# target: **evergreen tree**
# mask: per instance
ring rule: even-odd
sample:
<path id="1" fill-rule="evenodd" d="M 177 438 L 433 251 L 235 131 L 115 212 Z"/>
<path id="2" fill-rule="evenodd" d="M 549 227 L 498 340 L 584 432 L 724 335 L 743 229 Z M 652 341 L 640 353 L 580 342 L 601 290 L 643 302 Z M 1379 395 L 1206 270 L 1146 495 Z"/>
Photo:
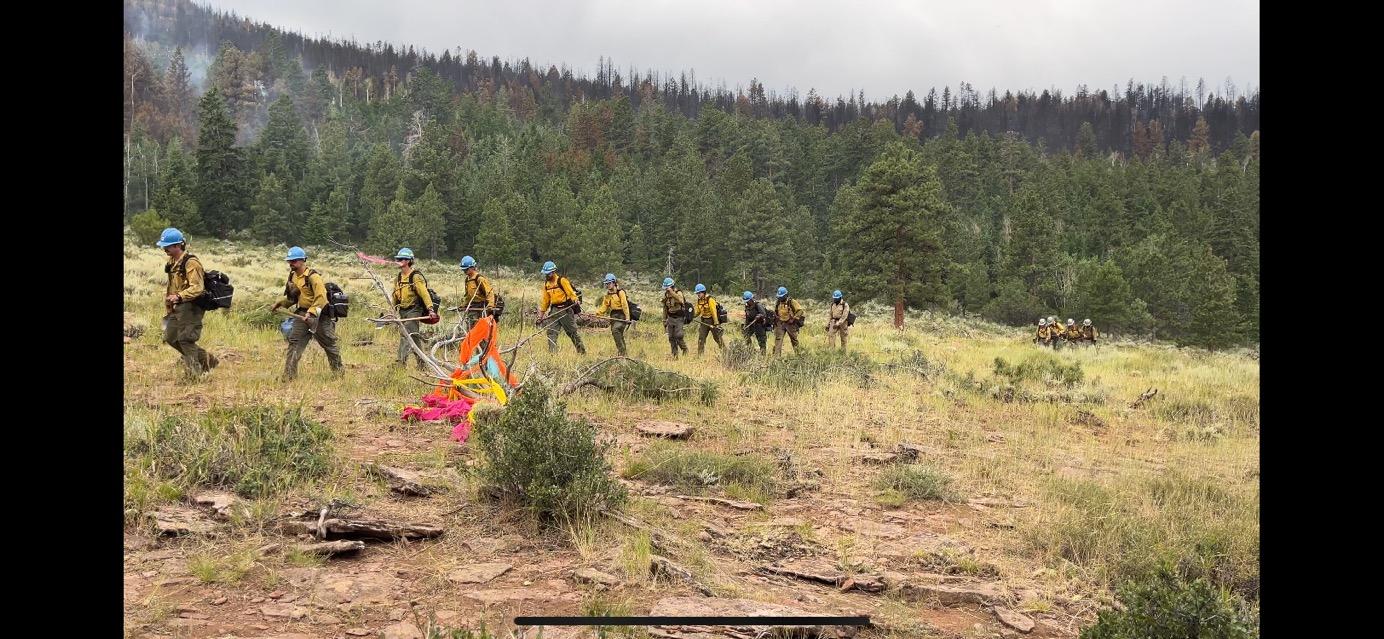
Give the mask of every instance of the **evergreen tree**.
<path id="1" fill-rule="evenodd" d="M 521 240 L 527 240 L 527 245 L 539 255 L 538 261 L 554 261 L 565 273 L 584 267 L 582 253 L 585 244 L 580 225 L 581 208 L 564 177 L 555 175 L 545 183 L 541 191 L 534 211 L 537 215 L 538 223 L 535 235 Z"/>
<path id="2" fill-rule="evenodd" d="M 191 132 L 191 124 L 193 120 L 193 88 L 191 84 L 191 74 L 187 67 L 180 47 L 176 47 L 165 75 L 164 87 L 169 111 L 179 125 L 177 135 L 181 136 Z"/>
<path id="3" fill-rule="evenodd" d="M 1081 123 L 1077 136 L 1076 152 L 1078 158 L 1092 159 L 1098 157 L 1098 152 L 1096 136 L 1090 121 Z"/>
<path id="4" fill-rule="evenodd" d="M 241 150 L 234 146 L 236 130 L 219 91 L 214 88 L 204 95 L 199 104 L 200 120 L 197 155 L 197 183 L 195 197 L 201 218 L 210 230 L 223 237 L 233 229 L 244 228 L 248 221 L 245 203 L 247 192 Z"/>
<path id="5" fill-rule="evenodd" d="M 153 196 L 153 206 L 168 217 L 174 226 L 187 232 L 201 233 L 207 230 L 198 211 L 194 196 L 197 186 L 197 175 L 189 159 L 182 149 L 181 139 L 175 136 L 169 143 L 167 154 L 161 166 L 156 189 Z"/>
<path id="6" fill-rule="evenodd" d="M 1103 332 L 1145 332 L 1151 327 L 1152 319 L 1144 302 L 1136 297 L 1118 265 L 1112 259 L 1101 262 L 1089 261 L 1081 266 L 1078 281 L 1078 293 L 1072 302 L 1073 313 L 1083 319 L 1090 318 Z"/>
<path id="7" fill-rule="evenodd" d="M 1057 292 L 1056 268 L 1058 264 L 1058 235 L 1053 217 L 1053 209 L 1042 188 L 1035 182 L 1025 184 L 1015 196 L 1006 218 L 1008 225 L 1008 242 L 1003 245 L 1005 260 L 1002 275 L 1020 282 L 1028 294 L 1044 301 L 1046 306 L 1054 306 Z"/>
<path id="8" fill-rule="evenodd" d="M 347 227 L 347 187 L 343 185 L 332 190 L 326 200 L 312 204 L 304 229 L 303 242 L 310 244 L 323 244 L 330 240 L 344 241 Z"/>
<path id="9" fill-rule="evenodd" d="M 372 150 L 366 168 L 360 193 L 360 205 L 351 221 L 357 235 L 365 235 L 364 229 L 368 227 L 372 235 L 376 217 L 386 213 L 399 187 L 399 161 L 384 144 L 376 144 Z"/>
<path id="10" fill-rule="evenodd" d="M 413 206 L 407 202 L 405 198 L 395 197 L 384 209 L 376 212 L 371 219 L 367 244 L 370 250 L 380 253 L 392 254 L 402 247 L 414 248 L 417 255 L 419 240 L 424 240 L 427 234 L 422 228 Z"/>
<path id="11" fill-rule="evenodd" d="M 447 208 L 441 196 L 430 182 L 420 197 L 413 205 L 419 231 L 415 251 L 427 251 L 429 259 L 437 259 L 440 253 L 446 253 L 446 224 Z"/>
<path id="12" fill-rule="evenodd" d="M 611 120 L 607 137 L 610 147 L 618 154 L 622 155 L 628 151 L 632 143 L 634 126 L 634 113 L 627 96 L 617 96 L 611 100 Z"/>
<path id="13" fill-rule="evenodd" d="M 1226 272 L 1225 261 L 1214 254 L 1208 246 L 1203 246 L 1193 252 L 1193 266 L 1188 278 L 1185 296 L 1190 313 L 1180 343 L 1212 349 L 1228 347 L 1236 343 L 1241 337 L 1234 313 L 1236 298 L 1234 277 Z"/>
<path id="14" fill-rule="evenodd" d="M 266 173 L 260 181 L 252 206 L 252 233 L 256 239 L 270 243 L 283 243 L 292 244 L 300 242 L 302 234 L 295 226 L 289 211 L 289 200 L 284 183 L 274 173 Z"/>
<path id="15" fill-rule="evenodd" d="M 890 147 L 865 170 L 856 186 L 860 200 L 859 210 L 841 220 L 834 233 L 847 275 L 853 283 L 858 299 L 882 299 L 894 306 L 894 326 L 902 327 L 905 308 L 940 302 L 944 293 L 941 278 L 943 259 L 937 226 L 946 209 L 935 167 L 924 165 L 918 151 L 903 144 Z"/>
<path id="16" fill-rule="evenodd" d="M 569 273 L 580 276 L 598 276 L 606 272 L 614 271 L 622 262 L 622 246 L 619 217 L 613 195 L 608 187 L 601 187 L 592 195 L 584 208 L 575 230 L 576 239 L 580 242 L 582 248 L 574 253 L 579 258 L 579 262 L 570 267 Z"/>
<path id="17" fill-rule="evenodd" d="M 648 251 L 647 239 L 642 228 L 638 223 L 630 227 L 626 240 L 623 263 L 628 269 L 639 272 L 651 270 L 652 266 Z"/>
<path id="18" fill-rule="evenodd" d="M 983 316 L 994 321 L 1015 325 L 1027 325 L 1036 326 L 1036 319 L 1053 311 L 1035 295 L 1031 293 L 1020 279 L 1013 277 L 1003 277 L 997 283 L 995 288 L 996 294 L 981 310 Z"/>
<path id="19" fill-rule="evenodd" d="M 305 131 L 289 96 L 285 93 L 270 107 L 268 122 L 261 136 L 258 148 L 264 170 L 279 176 L 291 190 L 303 179 L 308 168 L 309 153 Z"/>
<path id="20" fill-rule="evenodd" d="M 733 209 L 735 235 L 735 247 L 739 275 L 751 290 L 762 291 L 781 285 L 792 275 L 793 247 L 782 204 L 769 180 L 761 178 L 749 183 Z"/>
<path id="21" fill-rule="evenodd" d="M 510 221 L 517 217 L 527 215 L 528 203 L 524 197 L 516 193 L 510 193 L 501 198 L 492 198 L 485 203 L 480 228 L 476 237 L 474 254 L 479 263 L 499 266 L 520 267 L 527 256 L 520 251 L 520 245 L 514 236 Z"/>

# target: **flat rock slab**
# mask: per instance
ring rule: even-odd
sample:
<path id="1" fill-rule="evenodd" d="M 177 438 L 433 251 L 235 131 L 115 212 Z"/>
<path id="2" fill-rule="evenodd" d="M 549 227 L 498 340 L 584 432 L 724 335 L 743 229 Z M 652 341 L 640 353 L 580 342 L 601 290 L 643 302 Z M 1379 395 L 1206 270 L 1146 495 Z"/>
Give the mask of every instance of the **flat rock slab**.
<path id="1" fill-rule="evenodd" d="M 403 621 L 384 628 L 381 634 L 381 639 L 424 639 L 424 635 L 420 629 L 413 623 L 408 621 Z"/>
<path id="2" fill-rule="evenodd" d="M 512 569 L 512 565 L 505 563 L 480 563 L 466 566 L 456 569 L 448 573 L 447 578 L 450 582 L 461 584 L 478 584 L 488 582 L 502 575 Z"/>
<path id="3" fill-rule="evenodd" d="M 159 509 L 149 515 L 160 535 L 176 536 L 194 534 L 206 535 L 215 532 L 217 528 L 217 524 L 200 511 L 189 507 L 179 506 L 166 506 Z"/>
<path id="4" fill-rule="evenodd" d="M 794 616 L 815 616 L 819 614 L 788 606 L 746 599 L 686 597 L 666 597 L 657 601 L 649 613 L 650 616 L 765 616 L 789 617 Z M 859 627 L 847 626 L 765 626 L 730 627 L 664 626 L 649 629 L 654 636 L 695 638 L 710 637 L 753 637 L 764 629 L 780 628 L 793 632 L 792 636 L 815 637 L 850 637 L 855 635 Z"/>
<path id="5" fill-rule="evenodd" d="M 509 602 L 537 600 L 542 601 L 580 601 L 581 596 L 574 592 L 564 592 L 536 589 L 532 587 L 522 587 L 518 588 L 502 588 L 472 591 L 463 593 L 462 596 L 485 604 L 493 604 Z"/>
<path id="6" fill-rule="evenodd" d="M 670 439 L 686 439 L 691 436 L 694 430 L 692 426 L 684 424 L 669 422 L 646 421 L 636 425 L 636 431 L 641 435 L 649 437 L 660 437 Z"/>
<path id="7" fill-rule="evenodd" d="M 314 603 L 327 606 L 350 602 L 364 604 L 384 604 L 393 602 L 400 589 L 401 584 L 398 579 L 382 573 L 371 572 L 357 575 L 322 575 L 313 592 Z"/>
<path id="8" fill-rule="evenodd" d="M 895 539 L 903 536 L 907 531 L 900 526 L 875 522 L 854 517 L 847 517 L 837 523 L 838 528 L 863 535 L 888 539 Z"/>
<path id="9" fill-rule="evenodd" d="M 581 583 L 591 583 L 611 586 L 618 585 L 620 582 L 618 578 L 603 572 L 590 568 L 583 568 L 574 571 L 573 576 L 574 580 Z"/>
<path id="10" fill-rule="evenodd" d="M 712 591 L 705 585 L 697 581 L 695 575 L 685 568 L 660 555 L 650 555 L 650 570 L 652 574 L 659 575 L 669 578 L 683 581 L 702 594 L 708 596 L 712 596 Z"/>
<path id="11" fill-rule="evenodd" d="M 1035 626 L 1035 622 L 1029 617 L 1018 612 L 1002 606 L 995 606 L 994 611 L 1002 623 L 1023 633 L 1031 632 Z"/>
<path id="12" fill-rule="evenodd" d="M 183 553 L 179 550 L 175 549 L 166 549 L 148 552 L 141 556 L 141 561 L 160 561 L 182 557 Z"/>
<path id="13" fill-rule="evenodd" d="M 714 497 L 684 496 L 679 494 L 678 499 L 694 501 L 701 501 L 729 507 L 739 510 L 755 511 L 764 509 L 764 505 L 759 503 L 740 501 Z"/>
<path id="14" fill-rule="evenodd" d="M 365 550 L 365 542 L 357 540 L 338 540 L 326 542 L 307 544 L 301 544 L 294 547 L 298 552 L 316 556 L 329 557 L 341 554 L 349 554 Z"/>
<path id="15" fill-rule="evenodd" d="M 287 584 L 300 589 L 305 589 L 313 586 L 324 571 L 320 568 L 310 567 L 295 567 L 281 570 L 280 575 Z"/>
<path id="16" fill-rule="evenodd" d="M 930 584 L 907 582 L 899 585 L 898 591 L 906 601 L 936 601 L 943 605 L 970 603 L 982 605 L 995 605 L 1005 603 L 1006 596 L 999 586 L 987 583 L 957 584 Z"/>
<path id="17" fill-rule="evenodd" d="M 266 604 L 260 607 L 260 611 L 265 617 L 278 618 L 301 619 L 307 616 L 309 610 L 304 607 L 286 603 L 284 604 Z"/>
<path id="18" fill-rule="evenodd" d="M 211 510 L 214 516 L 221 518 L 229 518 L 233 511 L 244 508 L 243 501 L 237 496 L 231 493 L 220 491 L 206 491 L 192 497 L 192 501 L 197 505 Z"/>
<path id="19" fill-rule="evenodd" d="M 430 496 L 434 491 L 423 483 L 422 476 L 419 472 L 393 467 L 389 467 L 371 463 L 362 465 L 367 472 L 383 477 L 392 491 L 402 494 L 413 496 Z"/>
<path id="20" fill-rule="evenodd" d="M 786 576 L 807 581 L 811 581 L 839 588 L 843 590 L 858 590 L 874 593 L 885 591 L 885 581 L 880 575 L 866 574 L 849 575 L 828 562 L 810 559 L 785 562 L 761 567 L 759 570 L 764 573 Z"/>

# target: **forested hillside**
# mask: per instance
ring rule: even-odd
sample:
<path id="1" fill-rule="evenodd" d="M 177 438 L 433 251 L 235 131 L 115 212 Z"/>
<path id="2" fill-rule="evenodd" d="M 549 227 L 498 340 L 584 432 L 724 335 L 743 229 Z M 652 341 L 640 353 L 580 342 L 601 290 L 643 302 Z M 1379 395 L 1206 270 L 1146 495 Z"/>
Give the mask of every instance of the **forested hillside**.
<path id="1" fill-rule="evenodd" d="M 1222 347 L 1259 341 L 1259 93 L 1241 97 L 1233 86 L 1189 89 L 1131 83 L 1120 92 L 979 93 L 968 84 L 878 101 L 852 96 L 778 95 L 752 80 L 744 91 L 703 86 L 692 74 L 622 73 L 603 60 L 595 77 L 457 51 L 423 52 L 405 44 L 361 44 L 309 38 L 177 0 L 125 2 L 124 120 L 126 133 L 124 215 L 137 228 L 170 223 L 194 235 L 247 235 L 266 242 L 313 245 L 332 239 L 386 252 L 407 244 L 428 257 L 475 255 L 483 264 L 530 268 L 551 258 L 575 276 L 631 271 L 704 283 L 721 293 L 788 285 L 797 296 L 821 296 L 838 287 L 856 298 L 978 314 L 1012 324 L 1032 324 L 1040 314 L 1093 319 L 1104 331 L 1147 334 L 1188 344 Z M 909 202 L 909 216 L 891 215 L 898 202 Z"/>

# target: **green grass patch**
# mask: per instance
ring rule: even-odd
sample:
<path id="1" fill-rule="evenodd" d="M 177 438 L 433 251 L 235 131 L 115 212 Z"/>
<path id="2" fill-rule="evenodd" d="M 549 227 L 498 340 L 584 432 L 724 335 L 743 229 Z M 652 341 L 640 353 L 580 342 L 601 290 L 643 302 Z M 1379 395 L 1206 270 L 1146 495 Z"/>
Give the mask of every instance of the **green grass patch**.
<path id="1" fill-rule="evenodd" d="M 719 487 L 725 490 L 726 494 L 762 503 L 778 491 L 777 465 L 774 460 L 758 455 L 732 455 L 687 448 L 672 442 L 657 442 L 625 465 L 621 475 L 628 479 L 636 479 L 674 486 L 689 492 L 700 493 Z"/>

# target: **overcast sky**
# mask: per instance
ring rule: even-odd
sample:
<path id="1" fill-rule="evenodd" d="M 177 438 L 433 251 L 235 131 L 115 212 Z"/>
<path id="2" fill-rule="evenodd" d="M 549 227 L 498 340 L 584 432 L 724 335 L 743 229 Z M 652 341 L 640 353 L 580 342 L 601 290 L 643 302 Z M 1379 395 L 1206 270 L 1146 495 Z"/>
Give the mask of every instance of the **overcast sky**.
<path id="1" fill-rule="evenodd" d="M 197 0 L 206 4 L 306 35 L 409 44 L 440 54 L 444 49 L 474 49 L 484 60 L 495 54 L 506 60 L 528 57 L 534 65 L 565 64 L 578 72 L 593 73 L 600 55 L 612 58 L 624 77 L 630 67 L 668 71 L 694 70 L 699 83 L 745 87 L 752 77 L 781 94 L 794 86 L 804 97 L 811 87 L 827 98 L 862 89 L 871 102 L 912 89 L 921 97 L 929 88 L 971 83 L 978 91 L 1058 88 L 1069 94 L 1081 83 L 1094 90 L 1124 87 L 1127 80 L 1156 84 L 1164 75 L 1175 88 L 1184 76 L 1190 90 L 1201 77 L 1217 94 L 1230 76 L 1240 93 L 1260 83 L 1258 0 L 868 0 L 858 3 L 829 0 Z"/>

